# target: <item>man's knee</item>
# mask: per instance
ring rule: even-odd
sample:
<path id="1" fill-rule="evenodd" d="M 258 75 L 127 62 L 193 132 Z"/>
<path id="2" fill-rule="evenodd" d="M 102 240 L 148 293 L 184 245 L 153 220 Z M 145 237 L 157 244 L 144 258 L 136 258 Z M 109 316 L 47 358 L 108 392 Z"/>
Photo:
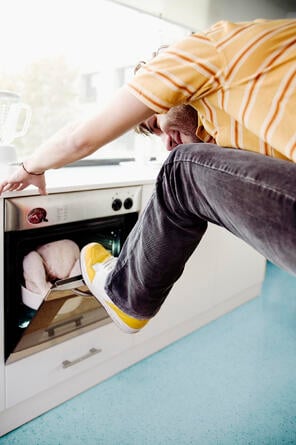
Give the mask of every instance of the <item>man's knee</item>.
<path id="1" fill-rule="evenodd" d="M 158 175 L 156 183 L 156 198 L 165 204 L 165 206 L 173 212 L 182 212 L 188 208 L 188 204 L 192 199 L 192 190 L 195 190 L 195 198 L 198 199 L 198 191 L 200 183 L 206 181 L 205 175 L 208 169 L 204 169 L 203 162 L 198 160 L 208 155 L 208 150 L 217 147 L 211 144 L 197 143 L 193 144 L 188 144 L 180 145 L 171 152 L 163 165 Z"/>

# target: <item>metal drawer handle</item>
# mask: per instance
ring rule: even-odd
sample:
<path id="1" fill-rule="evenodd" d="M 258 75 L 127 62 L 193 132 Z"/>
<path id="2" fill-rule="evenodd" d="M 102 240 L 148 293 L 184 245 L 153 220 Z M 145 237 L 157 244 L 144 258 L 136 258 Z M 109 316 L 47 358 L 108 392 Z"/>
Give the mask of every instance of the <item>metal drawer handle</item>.
<path id="1" fill-rule="evenodd" d="M 72 361 L 66 360 L 62 362 L 62 367 L 65 369 L 75 365 L 78 363 L 82 362 L 82 361 L 91 357 L 103 351 L 101 350 L 103 349 L 91 348 L 88 353 Z"/>

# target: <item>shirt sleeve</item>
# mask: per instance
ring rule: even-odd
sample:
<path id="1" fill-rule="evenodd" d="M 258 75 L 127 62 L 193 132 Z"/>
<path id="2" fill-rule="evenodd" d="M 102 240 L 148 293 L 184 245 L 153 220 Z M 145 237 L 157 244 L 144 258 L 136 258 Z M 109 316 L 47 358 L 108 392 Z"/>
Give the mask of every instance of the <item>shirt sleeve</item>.
<path id="1" fill-rule="evenodd" d="M 212 41 L 205 34 L 192 34 L 181 41 L 171 46 L 157 56 L 148 63 L 143 65 L 132 80 L 129 82 L 128 87 L 131 93 L 153 110 L 158 113 L 164 113 L 173 107 L 182 104 L 189 104 L 209 93 L 212 89 L 216 89 L 219 85 L 219 78 L 221 71 L 221 57 Z"/>

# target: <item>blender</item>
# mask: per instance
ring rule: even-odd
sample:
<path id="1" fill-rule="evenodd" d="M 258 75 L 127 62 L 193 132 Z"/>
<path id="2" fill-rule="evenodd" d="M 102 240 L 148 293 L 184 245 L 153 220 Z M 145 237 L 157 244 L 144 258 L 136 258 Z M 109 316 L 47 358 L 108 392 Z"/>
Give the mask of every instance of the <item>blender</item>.
<path id="1" fill-rule="evenodd" d="M 13 142 L 16 138 L 23 136 L 27 132 L 31 118 L 31 108 L 27 105 L 21 102 L 19 94 L 9 91 L 0 91 L 0 172 L 1 176 L 9 173 L 11 168 L 17 161 L 16 151 Z"/>

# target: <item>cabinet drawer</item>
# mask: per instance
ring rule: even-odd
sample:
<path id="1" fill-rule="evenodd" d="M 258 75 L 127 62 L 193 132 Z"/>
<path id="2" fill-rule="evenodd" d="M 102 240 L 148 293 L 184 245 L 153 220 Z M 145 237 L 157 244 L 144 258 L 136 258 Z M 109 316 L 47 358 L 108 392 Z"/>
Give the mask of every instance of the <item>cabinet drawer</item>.
<path id="1" fill-rule="evenodd" d="M 35 354 L 6 366 L 6 407 L 8 408 L 76 375 L 84 371 L 97 366 L 104 361 L 120 353 L 131 346 L 132 342 L 131 336 L 123 333 L 112 323 L 93 330 L 51 348 Z"/>

